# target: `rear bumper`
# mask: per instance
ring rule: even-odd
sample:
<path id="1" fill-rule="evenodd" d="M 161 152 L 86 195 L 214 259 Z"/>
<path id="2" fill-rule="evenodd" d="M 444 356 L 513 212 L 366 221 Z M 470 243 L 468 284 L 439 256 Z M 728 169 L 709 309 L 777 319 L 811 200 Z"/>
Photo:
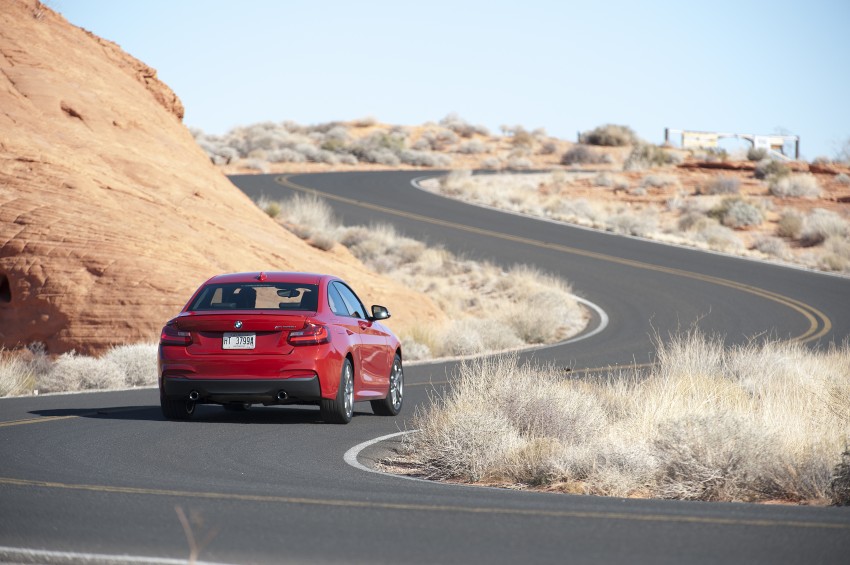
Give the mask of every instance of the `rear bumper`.
<path id="1" fill-rule="evenodd" d="M 161 382 L 161 389 L 167 397 L 188 397 L 193 391 L 199 394 L 199 402 L 223 403 L 240 402 L 271 404 L 278 404 L 319 401 L 322 397 L 318 375 L 306 378 L 272 379 L 204 379 L 172 377 L 164 376 Z M 286 398 L 279 401 L 278 397 L 281 392 L 285 393 Z"/>

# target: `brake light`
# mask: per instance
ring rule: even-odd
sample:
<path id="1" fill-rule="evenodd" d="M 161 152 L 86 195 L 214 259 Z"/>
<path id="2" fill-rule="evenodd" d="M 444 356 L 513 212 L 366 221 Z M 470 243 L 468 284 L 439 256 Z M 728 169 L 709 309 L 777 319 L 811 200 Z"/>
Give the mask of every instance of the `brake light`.
<path id="1" fill-rule="evenodd" d="M 303 329 L 296 331 L 290 332 L 287 340 L 289 344 L 294 346 L 303 345 L 317 345 L 329 342 L 329 332 L 326 326 L 308 322 Z"/>
<path id="2" fill-rule="evenodd" d="M 190 332 L 178 330 L 175 326 L 169 324 L 164 327 L 161 333 L 160 343 L 164 345 L 172 345 L 187 346 L 192 344 L 192 338 Z"/>

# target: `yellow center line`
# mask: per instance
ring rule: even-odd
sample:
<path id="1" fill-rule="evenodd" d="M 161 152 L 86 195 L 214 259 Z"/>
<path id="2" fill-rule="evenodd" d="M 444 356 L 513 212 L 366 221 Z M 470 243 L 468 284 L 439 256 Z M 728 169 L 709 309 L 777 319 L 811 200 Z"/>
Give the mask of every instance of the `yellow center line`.
<path id="1" fill-rule="evenodd" d="M 80 417 L 77 415 L 68 415 L 64 416 L 56 416 L 42 417 L 18 420 L 6 422 L 0 422 L 0 427 L 6 427 L 22 425 L 42 423 L 55 421 L 76 418 Z"/>
<path id="2" fill-rule="evenodd" d="M 721 278 L 675 268 L 661 266 L 567 246 L 470 226 L 391 208 L 336 195 L 326 193 L 294 183 L 287 174 L 276 179 L 278 183 L 294 190 L 312 194 L 329 199 L 405 218 L 504 240 L 556 251 L 563 253 L 581 256 L 640 269 L 654 271 L 735 289 L 778 303 L 799 313 L 809 322 L 809 328 L 801 334 L 793 337 L 790 341 L 804 343 L 819 339 L 831 331 L 832 323 L 828 316 L 816 308 L 803 302 L 781 294 L 757 287 Z"/>
<path id="3" fill-rule="evenodd" d="M 288 504 L 329 507 L 341 507 L 383 510 L 433 512 L 450 512 L 466 514 L 512 515 L 554 518 L 611 519 L 642 522 L 661 522 L 729 526 L 780 527 L 837 530 L 850 530 L 850 523 L 771 519 L 728 518 L 670 515 L 655 513 L 642 514 L 623 512 L 524 509 L 492 507 L 474 507 L 404 503 L 385 503 L 372 501 L 320 499 L 271 495 L 259 495 L 209 492 L 65 483 L 8 478 L 0 477 L 0 484 L 12 486 L 122 494 L 176 497 L 213 500 L 222 500 L 261 503 Z"/>

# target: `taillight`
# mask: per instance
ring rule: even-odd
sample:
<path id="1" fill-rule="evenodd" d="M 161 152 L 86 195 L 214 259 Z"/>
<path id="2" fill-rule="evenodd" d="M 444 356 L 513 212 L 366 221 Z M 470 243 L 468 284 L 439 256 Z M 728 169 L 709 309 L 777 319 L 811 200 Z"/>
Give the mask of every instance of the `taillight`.
<path id="1" fill-rule="evenodd" d="M 187 346 L 192 344 L 192 338 L 190 332 L 179 330 L 174 325 L 165 325 L 161 333 L 160 343 L 164 345 L 172 345 Z"/>
<path id="2" fill-rule="evenodd" d="M 308 322 L 303 329 L 296 331 L 290 332 L 287 340 L 289 344 L 294 346 L 303 345 L 317 345 L 329 342 L 329 333 L 326 326 L 321 325 Z"/>

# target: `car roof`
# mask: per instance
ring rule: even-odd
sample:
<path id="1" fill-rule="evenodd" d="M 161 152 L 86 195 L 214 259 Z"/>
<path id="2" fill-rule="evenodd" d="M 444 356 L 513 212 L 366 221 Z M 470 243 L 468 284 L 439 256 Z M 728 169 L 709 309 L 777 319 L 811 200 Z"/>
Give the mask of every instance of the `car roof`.
<path id="1" fill-rule="evenodd" d="M 273 283 L 280 282 L 302 284 L 311 284 L 318 285 L 323 278 L 336 278 L 329 275 L 312 273 L 292 272 L 264 271 L 262 272 L 248 272 L 224 274 L 215 276 L 209 279 L 205 284 L 240 283 L 265 282 L 269 282 Z"/>

